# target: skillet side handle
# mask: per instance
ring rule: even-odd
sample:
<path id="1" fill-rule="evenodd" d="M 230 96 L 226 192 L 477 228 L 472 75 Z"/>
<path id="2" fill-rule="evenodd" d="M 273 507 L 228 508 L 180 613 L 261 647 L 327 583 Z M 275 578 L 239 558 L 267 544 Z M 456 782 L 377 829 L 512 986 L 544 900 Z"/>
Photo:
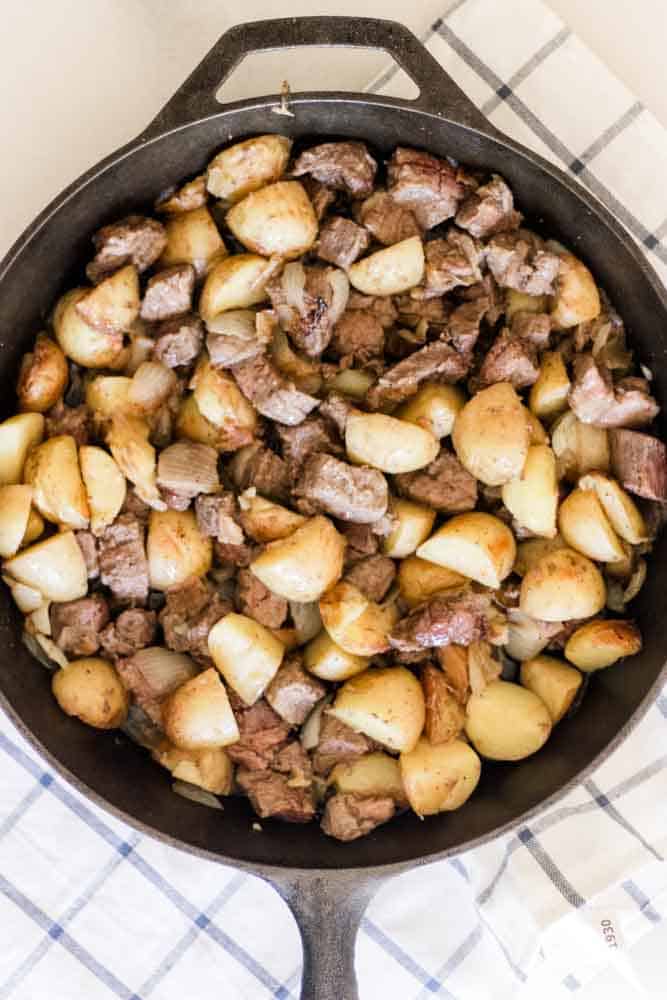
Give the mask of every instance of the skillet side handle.
<path id="1" fill-rule="evenodd" d="M 222 35 L 197 67 L 142 134 L 142 138 L 147 139 L 220 112 L 222 106 L 215 97 L 222 84 L 247 55 L 260 51 L 286 49 L 303 46 L 350 47 L 383 50 L 403 69 L 420 89 L 417 99 L 394 102 L 441 115 L 448 120 L 489 133 L 495 130 L 476 107 L 411 31 L 399 22 L 377 18 L 330 16 L 326 15 L 297 18 L 278 18 L 239 24 Z M 368 93 L 365 97 L 369 103 L 383 103 L 387 100 Z"/>
<path id="2" fill-rule="evenodd" d="M 368 903 L 385 879 L 375 874 L 371 876 L 361 870 L 354 871 L 323 873 L 302 872 L 295 875 L 274 872 L 268 879 L 286 901 L 296 919 L 302 939 L 303 961 L 301 1000 L 359 1000 L 355 969 L 355 945 L 358 928 Z"/>

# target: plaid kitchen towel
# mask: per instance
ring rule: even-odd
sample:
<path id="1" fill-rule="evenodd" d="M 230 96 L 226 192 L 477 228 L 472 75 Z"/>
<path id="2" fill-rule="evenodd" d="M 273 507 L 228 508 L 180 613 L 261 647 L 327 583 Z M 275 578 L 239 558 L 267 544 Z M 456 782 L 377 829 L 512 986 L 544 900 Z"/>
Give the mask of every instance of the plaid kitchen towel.
<path id="1" fill-rule="evenodd" d="M 628 984 L 623 996 L 639 995 L 626 949 L 660 921 L 667 904 L 667 694 L 663 694 L 625 743 L 586 781 L 549 810 L 504 838 L 454 859 L 415 870 L 389 883 L 369 905 L 356 946 L 362 1000 L 415 1000 L 433 996 L 461 1000 L 547 999 L 570 995 L 612 962 Z M 52 772 L 4 717 L 0 721 L 1 798 L 0 829 L 0 918 L 5 929 L 0 954 L 0 1000 L 183 1000 L 254 1000 L 299 997 L 300 947 L 296 928 L 279 896 L 259 879 L 192 857 L 146 838 L 90 803 Z M 613 210 L 662 275 L 667 276 L 667 133 L 543 3 L 533 0 L 462 0 L 423 39 L 432 53 L 499 128 L 572 172 Z M 369 89 L 400 94 L 401 75 L 388 70 Z"/>

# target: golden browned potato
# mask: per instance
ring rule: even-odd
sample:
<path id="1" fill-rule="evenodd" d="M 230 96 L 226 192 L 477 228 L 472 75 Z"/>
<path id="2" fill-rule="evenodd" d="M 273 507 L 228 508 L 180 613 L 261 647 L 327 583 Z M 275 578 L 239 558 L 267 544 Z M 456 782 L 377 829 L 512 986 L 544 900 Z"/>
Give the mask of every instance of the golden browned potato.
<path id="1" fill-rule="evenodd" d="M 403 752 L 400 757 L 400 771 L 408 801 L 415 813 L 422 817 L 456 809 L 462 806 L 476 788 L 481 772 L 481 762 L 476 752 L 468 743 L 458 739 L 449 743 L 434 746 L 425 739 L 420 739 L 415 748 L 409 752 Z"/>
<path id="2" fill-rule="evenodd" d="M 191 576 L 203 576 L 209 571 L 212 561 L 212 540 L 200 533 L 194 512 L 189 509 L 184 511 L 170 510 L 150 512 L 146 546 L 151 589 L 166 590 L 184 583 Z"/>
<path id="3" fill-rule="evenodd" d="M 36 413 L 25 413 L 16 415 L 0 423 L 0 484 L 15 484 L 22 482 L 25 460 L 29 451 L 43 440 L 45 423 L 43 415 Z"/>
<path id="4" fill-rule="evenodd" d="M 229 210 L 226 217 L 227 224 L 235 237 L 249 250 L 267 257 L 276 256 L 286 259 L 297 258 L 313 246 L 318 232 L 318 223 L 313 207 L 302 184 L 297 181 L 278 181 L 250 193 Z"/>
<path id="5" fill-rule="evenodd" d="M 33 492 L 32 487 L 28 485 L 13 484 L 0 487 L 0 555 L 4 558 L 14 555 L 21 545 L 26 534 L 30 516 Z"/>
<path id="6" fill-rule="evenodd" d="M 176 389 L 177 381 L 174 371 L 159 361 L 153 360 L 147 360 L 140 364 L 130 381 L 127 398 L 127 405 L 132 413 L 141 416 L 155 413 L 166 402 Z"/>
<path id="7" fill-rule="evenodd" d="M 15 580 L 10 576 L 3 573 L 2 578 L 3 582 L 9 587 L 16 605 L 21 612 L 25 614 L 29 614 L 42 607 L 45 601 L 45 597 L 38 589 L 19 582 Z"/>
<path id="8" fill-rule="evenodd" d="M 191 385 L 194 389 L 194 399 L 200 412 L 205 419 L 228 434 L 247 434 L 250 438 L 255 434 L 257 427 L 257 413 L 241 392 L 233 378 L 225 372 L 212 366 L 207 358 L 202 358 L 197 366 Z"/>
<path id="9" fill-rule="evenodd" d="M 540 372 L 537 380 L 531 388 L 529 399 L 529 406 L 532 413 L 540 419 L 549 421 L 567 409 L 570 386 L 570 382 L 561 351 L 545 351 L 541 356 Z"/>
<path id="10" fill-rule="evenodd" d="M 624 557 L 623 547 L 612 527 L 595 492 L 583 489 L 574 489 L 561 503 L 558 514 L 558 525 L 561 536 L 569 546 L 594 560 L 602 562 L 614 562 Z"/>
<path id="11" fill-rule="evenodd" d="M 380 605 L 368 599 L 359 588 L 345 581 L 341 581 L 325 593 L 320 600 L 320 612 L 325 629 L 336 644 L 346 651 L 356 656 L 369 657 L 389 650 L 389 634 L 398 619 L 398 613 L 394 604 Z"/>
<path id="12" fill-rule="evenodd" d="M 348 368 L 349 369 L 338 370 L 331 379 L 327 379 L 326 386 L 329 391 L 341 394 L 357 401 L 363 401 L 375 380 L 373 376 L 365 370 Z M 298 386 L 304 391 L 317 392 L 317 389 L 306 389 L 302 386 Z"/>
<path id="13" fill-rule="evenodd" d="M 551 432 L 551 445 L 557 458 L 558 477 L 575 482 L 582 476 L 593 470 L 607 472 L 610 466 L 610 451 L 607 430 L 579 421 L 573 412 L 567 411 L 555 423 Z"/>
<path id="14" fill-rule="evenodd" d="M 516 574 L 523 576 L 539 562 L 542 557 L 567 546 L 564 540 L 560 535 L 556 534 L 553 538 L 548 539 L 544 538 L 527 539 L 517 545 L 517 554 L 513 569 Z"/>
<path id="15" fill-rule="evenodd" d="M 160 214 L 173 215 L 192 210 L 206 202 L 207 196 L 205 174 L 199 174 L 195 178 L 164 194 L 155 202 L 155 211 Z"/>
<path id="16" fill-rule="evenodd" d="M 134 485 L 136 493 L 141 499 L 155 510 L 160 511 L 166 510 L 166 506 L 159 493 L 156 480 L 157 469 L 156 452 L 149 440 L 150 428 L 145 419 L 128 415 L 121 412 L 114 415 L 106 438 L 113 457 L 124 476 Z"/>
<path id="17" fill-rule="evenodd" d="M 420 283 L 424 274 L 425 262 L 423 245 L 420 237 L 414 236 L 380 250 L 352 264 L 348 271 L 349 283 L 363 295 L 380 296 L 394 295 L 407 291 Z"/>
<path id="18" fill-rule="evenodd" d="M 560 721 L 572 705 L 583 681 L 581 673 L 556 657 L 545 655 L 539 655 L 522 663 L 520 675 L 521 684 L 540 698 L 546 705 L 554 725 Z"/>
<path id="19" fill-rule="evenodd" d="M 139 314 L 140 302 L 139 280 L 137 270 L 133 264 L 127 264 L 104 279 L 92 289 L 86 289 L 84 295 L 75 303 L 75 310 L 88 326 L 107 334 L 122 333 L 129 331 Z"/>
<path id="20" fill-rule="evenodd" d="M 177 415 L 174 428 L 175 436 L 179 439 L 186 439 L 199 443 L 209 445 L 219 451 L 229 450 L 238 446 L 238 442 L 233 439 L 234 432 L 232 428 L 228 433 L 205 418 L 200 411 L 193 394 L 186 394 L 181 401 Z M 248 443 L 251 439 L 249 434 Z"/>
<path id="21" fill-rule="evenodd" d="M 204 206 L 175 215 L 166 221 L 167 243 L 160 262 L 164 267 L 187 263 L 192 265 L 198 277 L 202 277 L 213 263 L 223 260 L 227 257 L 227 251 L 214 220 L 207 207 Z"/>
<path id="22" fill-rule="evenodd" d="M 452 439 L 457 456 L 466 469 L 476 478 L 490 486 L 501 485 L 519 476 L 524 466 L 530 442 L 530 432 L 523 405 L 512 385 L 508 383 L 496 383 L 488 388 L 481 390 L 466 404 L 457 416 L 452 434 Z"/>
<path id="23" fill-rule="evenodd" d="M 328 518 L 318 515 L 308 520 L 287 537 L 268 544 L 261 554 L 251 563 L 250 570 L 267 588 L 287 599 L 302 603 L 318 600 L 342 575 L 345 541 Z"/>
<path id="24" fill-rule="evenodd" d="M 50 637 L 52 633 L 50 617 L 50 606 L 51 602 L 46 601 L 28 615 L 24 621 L 24 626 L 26 631 L 36 636 L 41 635 L 45 637 Z M 68 661 L 60 649 L 56 646 L 62 658 L 63 663 L 56 659 L 60 666 L 66 666 Z"/>
<path id="25" fill-rule="evenodd" d="M 440 447 L 437 438 L 429 431 L 413 423 L 380 413 L 353 412 L 348 417 L 345 429 L 345 444 L 348 457 L 356 464 L 367 464 L 384 472 L 393 474 L 411 472 L 428 465 L 437 455 Z"/>
<path id="26" fill-rule="evenodd" d="M 556 473 L 556 460 L 552 449 L 546 445 L 533 445 L 529 448 L 523 471 L 519 477 L 511 480 L 502 486 L 502 501 L 521 526 L 534 534 L 549 538 L 556 537 L 556 518 L 559 494 Z"/>
<path id="27" fill-rule="evenodd" d="M 25 532 L 21 543 L 22 547 L 38 539 L 44 532 L 45 528 L 45 522 L 39 513 L 34 508 L 30 508 L 29 514 Z"/>
<path id="28" fill-rule="evenodd" d="M 579 485 L 581 489 L 594 491 L 614 531 L 625 541 L 633 545 L 640 545 L 647 540 L 649 536 L 647 525 L 638 507 L 629 495 L 616 480 L 610 478 L 600 473 L 593 472 L 581 478 Z"/>
<path id="29" fill-rule="evenodd" d="M 552 725 L 551 718 L 546 706 L 536 694 L 519 685 L 496 679 L 489 684 L 479 693 L 471 695 L 467 705 L 466 733 L 476 750 L 484 757 L 495 760 L 510 761 L 520 760 L 534 753 L 542 747 L 550 735 Z"/>
<path id="30" fill-rule="evenodd" d="M 214 265 L 207 275 L 199 301 L 199 311 L 202 318 L 207 324 L 222 312 L 237 309 L 244 309 L 267 300 L 266 283 L 273 272 L 273 267 L 270 261 L 261 256 L 253 254 L 237 254 L 226 258 Z"/>
<path id="31" fill-rule="evenodd" d="M 126 480 L 114 459 L 100 447 L 92 446 L 82 446 L 79 450 L 79 460 L 83 482 L 85 486 L 90 514 L 90 527 L 93 535 L 100 535 L 115 519 L 122 507 L 126 496 Z"/>
<path id="32" fill-rule="evenodd" d="M 397 580 L 401 596 L 408 606 L 412 608 L 425 601 L 436 594 L 451 588 L 458 588 L 467 582 L 465 577 L 452 570 L 421 558 L 415 555 L 411 555 L 401 561 L 398 568 Z"/>
<path id="33" fill-rule="evenodd" d="M 271 359 L 278 369 L 290 379 L 300 391 L 310 394 L 318 393 L 322 385 L 321 365 L 318 360 L 309 359 L 293 349 L 287 336 L 276 324 L 270 346 Z M 366 372 L 355 372 L 350 368 L 338 374 L 350 374 L 368 376 Z M 373 380 L 369 379 L 368 388 Z"/>
<path id="34" fill-rule="evenodd" d="M 27 457 L 24 470 L 25 481 L 33 488 L 33 502 L 41 514 L 49 521 L 78 530 L 84 529 L 88 526 L 90 514 L 86 492 L 81 476 L 76 441 L 71 435 L 59 435 L 48 439 L 33 449 Z"/>
<path id="35" fill-rule="evenodd" d="M 162 705 L 163 728 L 168 738 L 176 748 L 184 750 L 198 750 L 226 746 L 239 740 L 239 731 L 226 690 L 216 670 L 212 667 L 182 684 Z"/>
<path id="36" fill-rule="evenodd" d="M 337 693 L 333 706 L 328 712 L 345 724 L 394 751 L 409 752 L 415 747 L 424 727 L 425 715 L 424 699 L 421 686 L 415 676 L 403 666 L 368 670 L 346 681 Z"/>
<path id="37" fill-rule="evenodd" d="M 512 658 L 520 662 L 534 658 L 543 651 L 552 639 L 554 634 L 552 624 L 532 618 L 522 612 L 517 608 L 512 608 L 507 611 L 508 627 L 508 633 L 505 651 Z"/>
<path id="38" fill-rule="evenodd" d="M 115 362 L 123 350 L 123 336 L 121 331 L 96 329 L 83 319 L 77 310 L 78 304 L 83 301 L 88 294 L 88 288 L 77 288 L 67 292 L 58 302 L 53 313 L 53 325 L 56 339 L 66 356 L 80 366 L 88 368 L 107 368 Z"/>
<path id="39" fill-rule="evenodd" d="M 584 672 L 591 672 L 609 666 L 621 658 L 634 655 L 642 649 L 641 634 L 633 622 L 613 619 L 601 619 L 588 622 L 575 631 L 565 646 L 565 657 Z"/>
<path id="40" fill-rule="evenodd" d="M 57 671 L 52 680 L 53 693 L 61 709 L 68 715 L 77 717 L 86 724 L 101 729 L 111 729 L 119 727 L 126 719 L 128 708 L 128 699 L 126 691 L 113 665 L 107 660 L 97 657 L 90 657 L 73 660 L 65 667 Z"/>
<path id="41" fill-rule="evenodd" d="M 462 390 L 457 386 L 434 383 L 424 383 L 412 398 L 403 404 L 396 412 L 397 418 L 419 425 L 432 433 L 436 438 L 440 439 L 451 434 L 457 416 L 465 404 L 466 398 Z"/>
<path id="42" fill-rule="evenodd" d="M 425 736 L 432 745 L 450 742 L 458 736 L 464 728 L 465 714 L 458 696 L 449 685 L 447 677 L 443 671 L 431 664 L 427 664 L 422 670 L 421 679 L 425 700 L 426 715 L 425 724 Z"/>
<path id="43" fill-rule="evenodd" d="M 64 353 L 56 343 L 44 334 L 39 333 L 37 337 L 32 351 L 24 356 L 17 386 L 17 392 L 21 410 L 42 413 L 52 408 L 64 392 L 68 379 L 68 367 Z"/>
<path id="44" fill-rule="evenodd" d="M 128 398 L 132 380 L 128 376 L 114 375 L 112 376 L 96 376 L 89 381 L 86 386 L 86 404 L 92 413 L 96 428 L 102 431 L 114 415 L 128 412 Z"/>
<path id="45" fill-rule="evenodd" d="M 530 617 L 549 622 L 559 622 L 590 617 L 598 613 L 605 605 L 606 589 L 603 577 L 595 565 L 586 557 L 570 548 L 563 548 L 544 556 L 523 577 L 520 595 L 520 610 Z"/>
<path id="46" fill-rule="evenodd" d="M 423 505 L 405 499 L 395 498 L 390 501 L 390 509 L 395 525 L 390 534 L 383 540 L 382 547 L 384 554 L 393 558 L 402 559 L 415 552 L 418 546 L 430 535 L 435 519 L 435 511 Z"/>
<path id="47" fill-rule="evenodd" d="M 530 445 L 549 445 L 549 438 L 543 426 L 538 418 L 528 409 L 524 407 L 524 409 L 529 431 Z"/>
<path id="48" fill-rule="evenodd" d="M 253 619 L 241 614 L 229 613 L 214 625 L 208 636 L 209 652 L 217 668 L 230 686 L 247 705 L 252 705 L 260 698 L 278 670 L 286 648 L 269 630 Z"/>
<path id="49" fill-rule="evenodd" d="M 497 589 L 512 569 L 516 553 L 516 546 L 511 530 L 498 518 L 488 513 L 476 511 L 457 515 L 451 518 L 417 549 L 417 555 L 421 558 L 452 570 L 493 589 Z"/>
<path id="50" fill-rule="evenodd" d="M 304 650 L 304 666 L 308 671 L 322 680 L 333 681 L 344 681 L 368 668 L 369 657 L 359 656 L 348 652 L 336 644 L 326 631 L 322 630 L 319 634 L 308 643 Z"/>
<path id="51" fill-rule="evenodd" d="M 552 325 L 556 329 L 566 329 L 595 318 L 599 315 L 601 307 L 599 292 L 590 272 L 583 262 L 570 253 L 563 253 L 561 258 L 556 291 L 551 312 Z"/>
<path id="52" fill-rule="evenodd" d="M 239 497 L 239 505 L 241 509 L 240 519 L 244 532 L 254 540 L 261 543 L 271 542 L 288 537 L 298 528 L 306 523 L 306 517 L 258 495 L 249 495 L 252 491 L 247 491 Z"/>
<path id="53" fill-rule="evenodd" d="M 152 751 L 152 756 L 157 762 L 170 771 L 174 778 L 197 786 L 217 795 L 230 795 L 233 787 L 233 765 L 227 753 L 220 747 L 214 747 L 197 750 L 182 750 L 172 745 L 167 741 L 162 741 L 159 746 Z"/>
<path id="54" fill-rule="evenodd" d="M 548 311 L 548 298 L 546 295 L 532 296 L 514 289 L 508 288 L 505 292 L 505 313 L 508 323 L 516 313 L 521 312 L 542 313 Z"/>
<path id="55" fill-rule="evenodd" d="M 231 203 L 237 202 L 248 194 L 272 182 L 278 181 L 287 168 L 292 142 L 289 138 L 279 135 L 270 134 L 259 136 L 234 144 L 215 156 L 207 166 L 206 185 L 208 191 L 216 197 Z"/>
<path id="56" fill-rule="evenodd" d="M 407 801 L 398 760 L 388 754 L 380 752 L 373 752 L 353 760 L 341 762 L 333 768 L 327 781 L 338 793 L 365 796 L 386 796 L 394 799 L 398 804 L 405 805 Z"/>

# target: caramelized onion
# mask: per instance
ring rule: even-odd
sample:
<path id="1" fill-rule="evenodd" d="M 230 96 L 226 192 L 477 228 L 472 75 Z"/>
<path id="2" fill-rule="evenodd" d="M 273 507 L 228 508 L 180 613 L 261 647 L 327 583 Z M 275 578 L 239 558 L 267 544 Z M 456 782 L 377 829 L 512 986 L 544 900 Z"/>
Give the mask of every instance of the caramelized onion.
<path id="1" fill-rule="evenodd" d="M 217 452 L 212 446 L 188 441 L 181 441 L 173 444 L 161 451 L 158 462 L 157 481 L 160 486 L 186 497 L 193 497 L 201 493 L 212 493 L 219 487 L 219 480 L 217 466 Z"/>

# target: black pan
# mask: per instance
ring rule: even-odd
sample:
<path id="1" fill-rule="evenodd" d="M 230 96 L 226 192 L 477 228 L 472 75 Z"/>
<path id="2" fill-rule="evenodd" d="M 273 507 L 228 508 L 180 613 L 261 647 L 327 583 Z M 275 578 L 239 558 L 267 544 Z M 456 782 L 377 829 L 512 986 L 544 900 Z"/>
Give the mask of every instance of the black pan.
<path id="1" fill-rule="evenodd" d="M 200 172 L 215 151 L 230 142 L 258 133 L 280 131 L 298 138 L 351 137 L 364 138 L 382 155 L 398 144 L 420 146 L 505 175 L 531 225 L 562 239 L 587 262 L 623 316 L 645 363 L 653 369 L 658 399 L 667 401 L 667 297 L 658 279 L 628 235 L 589 193 L 546 161 L 496 132 L 409 31 L 393 21 L 319 17 L 260 22 L 237 27 L 226 33 L 142 135 L 86 173 L 54 201 L 21 236 L 0 266 L 0 389 L 7 414 L 11 413 L 19 361 L 61 291 L 80 280 L 82 263 L 90 256 L 90 236 L 99 226 L 130 211 L 149 209 L 156 196 L 175 181 Z M 265 822 L 263 834 L 251 833 L 252 814 L 244 799 L 227 800 L 223 815 L 174 796 L 168 777 L 134 745 L 86 727 L 63 715 L 50 695 L 48 675 L 19 644 L 20 620 L 4 588 L 0 596 L 0 638 L 4 651 L 0 683 L 3 705 L 20 730 L 60 773 L 85 794 L 143 832 L 198 855 L 245 869 L 269 880 L 287 900 L 300 924 L 304 947 L 303 997 L 319 1000 L 354 1000 L 354 938 L 366 903 L 382 879 L 417 864 L 438 860 L 494 838 L 554 801 L 617 747 L 647 708 L 663 680 L 666 642 L 662 617 L 667 591 L 667 552 L 664 538 L 651 560 L 650 574 L 634 610 L 645 639 L 645 650 L 626 665 L 613 666 L 594 677 L 579 713 L 559 725 L 548 743 L 536 756 L 516 765 L 486 764 L 476 793 L 462 810 L 423 821 L 407 814 L 355 843 L 344 845 L 323 836 L 317 827 Z M 421 89 L 416 101 L 335 92 L 294 94 L 288 104 L 293 117 L 276 115 L 280 100 L 273 96 L 220 105 L 214 96 L 222 81 L 246 55 L 255 51 L 313 44 L 357 46 L 387 51 Z"/>

